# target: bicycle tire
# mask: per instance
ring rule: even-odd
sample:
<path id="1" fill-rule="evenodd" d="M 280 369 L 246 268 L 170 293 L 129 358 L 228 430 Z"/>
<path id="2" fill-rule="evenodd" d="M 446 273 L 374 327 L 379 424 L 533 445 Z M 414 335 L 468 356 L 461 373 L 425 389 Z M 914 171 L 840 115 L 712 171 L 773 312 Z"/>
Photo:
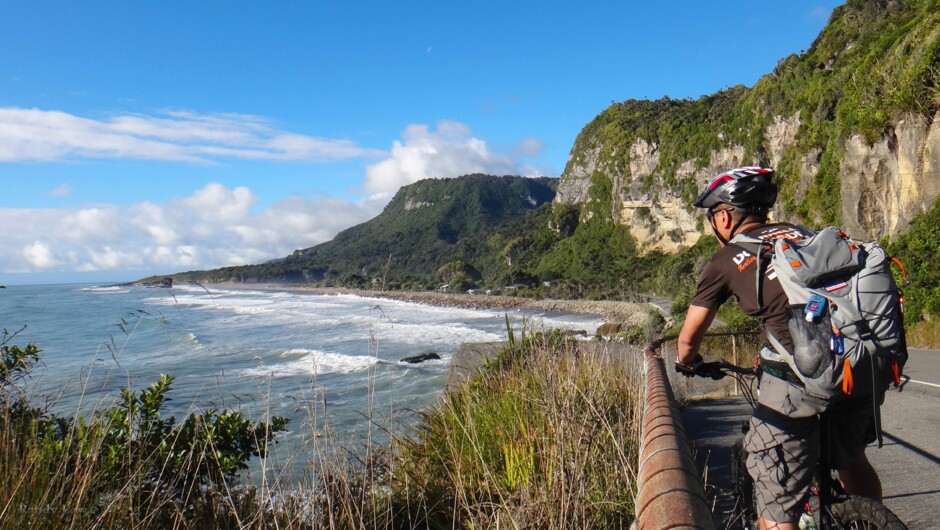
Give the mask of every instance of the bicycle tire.
<path id="1" fill-rule="evenodd" d="M 897 516 L 881 503 L 872 499 L 855 496 L 851 496 L 844 501 L 832 506 L 831 512 L 835 521 L 835 528 L 850 530 L 907 530 L 906 526 Z"/>

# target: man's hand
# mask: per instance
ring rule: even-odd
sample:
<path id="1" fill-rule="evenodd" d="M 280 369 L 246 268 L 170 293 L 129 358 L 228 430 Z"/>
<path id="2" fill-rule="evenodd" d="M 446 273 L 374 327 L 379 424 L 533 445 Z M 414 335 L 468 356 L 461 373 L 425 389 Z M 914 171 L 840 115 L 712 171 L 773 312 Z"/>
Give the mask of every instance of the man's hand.
<path id="1" fill-rule="evenodd" d="M 691 377 L 695 375 L 696 370 L 703 364 L 703 357 L 699 354 L 695 354 L 693 358 L 684 362 L 679 358 L 677 357 L 675 365 L 676 371 L 687 377 Z"/>

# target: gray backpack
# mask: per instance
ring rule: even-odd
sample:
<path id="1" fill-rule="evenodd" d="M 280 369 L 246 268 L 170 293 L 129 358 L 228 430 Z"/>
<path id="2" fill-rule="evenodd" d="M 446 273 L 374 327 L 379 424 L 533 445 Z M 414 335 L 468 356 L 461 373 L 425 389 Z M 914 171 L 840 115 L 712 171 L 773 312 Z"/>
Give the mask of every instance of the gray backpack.
<path id="1" fill-rule="evenodd" d="M 891 382 L 899 385 L 901 372 L 908 357 L 904 335 L 901 296 L 890 267 L 891 261 L 882 247 L 875 242 L 857 244 L 838 229 L 830 227 L 803 239 L 779 239 L 768 241 L 740 234 L 730 241 L 758 255 L 758 265 L 758 297 L 760 301 L 760 275 L 776 276 L 789 299 L 788 324 L 794 351 L 790 352 L 768 333 L 769 340 L 774 347 L 770 361 L 785 362 L 804 386 L 807 393 L 830 403 L 852 397 L 878 396 L 886 390 Z"/>

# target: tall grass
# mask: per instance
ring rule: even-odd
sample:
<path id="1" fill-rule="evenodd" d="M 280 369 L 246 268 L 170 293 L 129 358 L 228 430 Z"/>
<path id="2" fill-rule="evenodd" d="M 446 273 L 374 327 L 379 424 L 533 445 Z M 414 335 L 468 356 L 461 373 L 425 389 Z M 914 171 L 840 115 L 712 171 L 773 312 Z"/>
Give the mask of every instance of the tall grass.
<path id="1" fill-rule="evenodd" d="M 429 528 L 626 528 L 633 519 L 637 452 L 642 385 L 637 356 L 617 356 L 601 348 L 589 353 L 576 342 L 566 341 L 557 333 L 531 335 L 510 347 L 459 391 L 445 395 L 439 407 L 423 414 L 423 422 L 417 435 L 400 443 L 396 457 L 397 468 L 393 478 L 393 489 L 410 509 L 411 520 Z"/>
<path id="2" fill-rule="evenodd" d="M 940 319 L 933 317 L 933 318 L 919 322 L 911 326 L 906 330 L 908 346 L 912 348 L 928 348 L 935 349 L 940 348 Z"/>

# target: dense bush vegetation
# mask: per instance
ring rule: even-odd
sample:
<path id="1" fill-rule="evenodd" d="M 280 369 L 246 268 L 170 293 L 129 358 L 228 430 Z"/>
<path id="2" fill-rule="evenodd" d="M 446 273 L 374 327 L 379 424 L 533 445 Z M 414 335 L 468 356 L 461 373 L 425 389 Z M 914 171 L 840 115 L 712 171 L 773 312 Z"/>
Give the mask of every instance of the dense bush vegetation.
<path id="1" fill-rule="evenodd" d="M 16 335 L 4 329 L 1 348 L 3 366 L 0 379 L 0 526 L 7 528 L 117 528 L 151 527 L 170 528 L 240 527 L 239 519 L 252 517 L 264 507 L 256 503 L 238 507 L 239 502 L 254 497 L 252 488 L 233 495 L 238 476 L 252 456 L 263 456 L 277 433 L 286 429 L 287 420 L 274 416 L 269 423 L 248 421 L 240 412 L 210 410 L 188 416 L 182 421 L 161 416 L 174 380 L 166 375 L 139 392 L 124 388 L 115 405 L 96 411 L 91 418 L 68 418 L 34 407 L 21 385 L 39 359 L 39 350 L 33 343 L 23 347 L 10 343 Z"/>
<path id="2" fill-rule="evenodd" d="M 899 259 L 906 269 L 909 281 L 906 285 L 900 274 L 896 275 L 906 299 L 905 316 L 907 325 L 914 325 L 919 328 L 911 338 L 914 344 L 935 347 L 940 346 L 940 271 L 940 197 L 931 210 L 916 217 L 911 224 L 909 231 L 888 246 L 889 253 Z"/>

